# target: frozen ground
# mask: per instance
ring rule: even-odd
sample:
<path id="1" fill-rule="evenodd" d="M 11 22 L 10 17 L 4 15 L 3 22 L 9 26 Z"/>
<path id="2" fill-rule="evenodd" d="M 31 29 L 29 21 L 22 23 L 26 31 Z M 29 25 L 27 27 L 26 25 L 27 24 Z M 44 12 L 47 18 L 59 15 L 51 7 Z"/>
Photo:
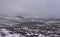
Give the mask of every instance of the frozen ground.
<path id="1" fill-rule="evenodd" d="M 8 30 L 4 29 L 0 29 L 0 37 L 25 37 L 27 36 L 23 36 L 20 34 L 14 33 L 16 34 L 10 34 Z M 36 37 L 48 37 L 50 36 L 45 36 L 41 34 Z M 5 35 L 2 35 L 3 34 Z"/>

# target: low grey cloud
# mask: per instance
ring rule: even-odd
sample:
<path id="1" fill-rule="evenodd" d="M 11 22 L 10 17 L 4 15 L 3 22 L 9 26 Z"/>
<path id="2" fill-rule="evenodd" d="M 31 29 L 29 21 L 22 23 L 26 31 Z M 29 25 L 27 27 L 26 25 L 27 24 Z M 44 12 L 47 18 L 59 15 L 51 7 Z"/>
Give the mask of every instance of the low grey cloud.
<path id="1" fill-rule="evenodd" d="M 0 14 L 3 15 L 19 15 L 27 17 L 60 17 L 60 0 L 0 0 Z"/>

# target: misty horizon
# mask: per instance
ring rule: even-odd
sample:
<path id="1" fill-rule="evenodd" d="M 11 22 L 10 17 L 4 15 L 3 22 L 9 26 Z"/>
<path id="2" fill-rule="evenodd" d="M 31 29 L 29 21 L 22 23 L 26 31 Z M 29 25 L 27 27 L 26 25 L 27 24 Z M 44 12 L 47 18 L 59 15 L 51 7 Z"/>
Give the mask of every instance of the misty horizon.
<path id="1" fill-rule="evenodd" d="M 56 18 L 60 18 L 60 9 L 59 11 L 60 7 L 60 0 L 0 0 L 0 15 L 8 15 L 11 16 L 9 15 L 14 16 L 18 15 L 16 16 L 20 15 L 18 16 L 31 17 L 48 17 L 48 18 L 52 17 Z"/>

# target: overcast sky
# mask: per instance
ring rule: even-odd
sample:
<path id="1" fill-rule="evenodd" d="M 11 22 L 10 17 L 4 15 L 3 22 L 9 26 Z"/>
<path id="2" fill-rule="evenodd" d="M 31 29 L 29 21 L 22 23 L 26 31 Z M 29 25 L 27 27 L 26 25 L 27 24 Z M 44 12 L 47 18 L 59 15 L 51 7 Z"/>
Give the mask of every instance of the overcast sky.
<path id="1" fill-rule="evenodd" d="M 0 0 L 0 14 L 3 15 L 1 14 L 6 15 L 17 15 L 29 17 L 60 17 L 60 0 Z"/>

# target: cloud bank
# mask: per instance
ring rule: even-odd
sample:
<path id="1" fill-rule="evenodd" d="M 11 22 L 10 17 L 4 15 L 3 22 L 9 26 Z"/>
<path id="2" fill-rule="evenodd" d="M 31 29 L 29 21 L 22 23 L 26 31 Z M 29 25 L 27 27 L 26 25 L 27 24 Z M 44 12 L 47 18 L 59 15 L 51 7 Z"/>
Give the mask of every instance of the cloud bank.
<path id="1" fill-rule="evenodd" d="M 27 17 L 60 17 L 60 0 L 0 0 L 0 14 L 3 15 L 19 15 Z"/>

